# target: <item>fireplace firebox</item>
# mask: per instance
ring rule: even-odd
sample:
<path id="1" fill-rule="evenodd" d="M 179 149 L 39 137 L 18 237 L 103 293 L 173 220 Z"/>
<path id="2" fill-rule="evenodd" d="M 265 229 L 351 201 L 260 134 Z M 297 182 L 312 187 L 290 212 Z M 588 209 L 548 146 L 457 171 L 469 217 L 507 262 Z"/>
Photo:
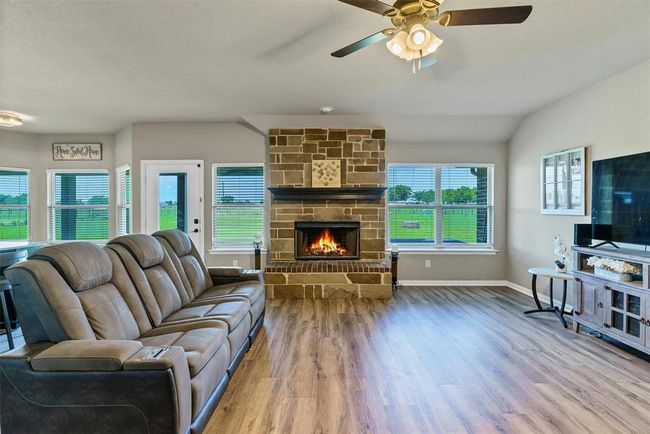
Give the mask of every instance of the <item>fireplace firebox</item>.
<path id="1" fill-rule="evenodd" d="M 308 222 L 295 222 L 295 234 L 294 238 L 295 242 L 294 255 L 296 260 L 313 260 L 360 259 L 360 222 L 326 222 L 320 221 L 316 222 L 310 221 Z"/>

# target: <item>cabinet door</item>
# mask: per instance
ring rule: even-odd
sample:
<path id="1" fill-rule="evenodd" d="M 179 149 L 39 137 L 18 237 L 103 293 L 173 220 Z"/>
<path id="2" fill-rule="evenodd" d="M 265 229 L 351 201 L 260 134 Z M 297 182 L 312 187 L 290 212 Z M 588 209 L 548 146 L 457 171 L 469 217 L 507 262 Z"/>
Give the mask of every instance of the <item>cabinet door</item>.
<path id="1" fill-rule="evenodd" d="M 604 300 L 603 298 L 604 290 L 599 281 L 580 277 L 574 278 L 574 298 L 576 305 L 575 310 L 575 314 L 583 320 L 599 327 L 603 325 Z"/>
<path id="2" fill-rule="evenodd" d="M 642 321 L 644 313 L 646 309 L 645 305 L 646 297 L 642 292 L 633 290 L 619 285 L 608 283 L 603 286 L 606 291 L 606 305 L 605 326 L 612 333 L 638 344 L 645 345 L 645 339 L 646 331 Z"/>

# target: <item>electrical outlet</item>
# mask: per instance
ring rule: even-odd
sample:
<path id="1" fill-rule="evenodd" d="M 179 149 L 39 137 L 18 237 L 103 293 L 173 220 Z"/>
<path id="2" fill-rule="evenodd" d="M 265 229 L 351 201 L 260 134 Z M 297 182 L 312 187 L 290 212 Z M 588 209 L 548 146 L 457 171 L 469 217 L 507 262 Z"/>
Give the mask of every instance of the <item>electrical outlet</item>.
<path id="1" fill-rule="evenodd" d="M 233 259 L 233 262 L 232 263 L 234 267 L 240 266 L 239 265 L 239 261 L 237 259 Z"/>
<path id="2" fill-rule="evenodd" d="M 425 268 L 430 268 L 431 266 L 431 262 L 428 258 L 426 261 L 425 259 Z"/>

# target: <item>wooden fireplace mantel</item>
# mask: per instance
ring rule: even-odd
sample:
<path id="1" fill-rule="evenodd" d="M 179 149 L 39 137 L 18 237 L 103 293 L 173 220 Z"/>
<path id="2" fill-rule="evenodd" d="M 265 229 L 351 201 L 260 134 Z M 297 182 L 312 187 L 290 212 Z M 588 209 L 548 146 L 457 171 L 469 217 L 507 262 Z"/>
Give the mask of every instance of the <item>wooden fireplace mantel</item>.
<path id="1" fill-rule="evenodd" d="M 388 187 L 353 187 L 331 188 L 305 188 L 283 187 L 269 187 L 268 190 L 273 194 L 273 198 L 277 200 L 301 200 L 308 201 L 312 200 L 316 201 L 327 200 L 380 200 Z"/>

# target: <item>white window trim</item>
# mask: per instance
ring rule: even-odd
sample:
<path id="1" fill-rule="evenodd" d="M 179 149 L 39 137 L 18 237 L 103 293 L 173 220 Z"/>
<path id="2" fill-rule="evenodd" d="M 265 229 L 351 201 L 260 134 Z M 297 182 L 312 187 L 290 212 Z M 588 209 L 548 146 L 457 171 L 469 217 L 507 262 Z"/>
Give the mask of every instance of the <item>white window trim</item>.
<path id="1" fill-rule="evenodd" d="M 494 247 L 495 214 L 496 208 L 494 201 L 494 187 L 495 163 L 392 163 L 388 164 L 386 175 L 386 184 L 390 189 L 389 168 L 394 167 L 432 167 L 438 169 L 445 167 L 485 167 L 489 169 L 488 198 L 489 205 L 484 206 L 468 205 L 445 205 L 441 203 L 441 170 L 435 170 L 435 180 L 436 202 L 423 207 L 435 209 L 436 215 L 436 221 L 442 222 L 442 209 L 447 208 L 472 208 L 483 207 L 493 210 L 488 214 L 489 218 L 488 224 L 491 230 L 489 236 L 490 243 L 442 243 L 442 224 L 435 226 L 435 243 L 390 243 L 390 207 L 387 189 L 386 196 L 386 206 L 385 210 L 386 220 L 386 227 L 385 238 L 388 244 L 386 251 L 391 251 L 394 244 L 398 244 L 400 253 L 413 254 L 460 254 L 493 255 L 499 252 Z"/>
<path id="2" fill-rule="evenodd" d="M 115 232 L 116 236 L 124 235 L 119 233 L 120 221 L 120 209 L 123 205 L 126 208 L 132 210 L 129 214 L 129 225 L 132 231 L 133 227 L 133 210 L 132 206 L 133 198 L 133 172 L 129 164 L 124 165 L 120 166 L 115 169 L 115 193 L 116 199 L 115 206 Z M 129 172 L 130 181 L 131 187 L 131 203 L 122 205 L 124 198 L 121 197 L 120 188 L 119 181 L 120 183 L 120 174 L 128 170 Z"/>
<path id="3" fill-rule="evenodd" d="M 10 247 L 27 244 L 31 242 L 32 236 L 31 202 L 31 169 L 26 168 L 10 167 L 0 166 L 0 170 L 6 171 L 23 172 L 27 173 L 28 192 L 27 197 L 27 202 L 26 206 L 22 205 L 20 206 L 14 206 L 17 208 L 24 208 L 26 207 L 27 211 L 28 225 L 27 240 L 4 240 L 0 241 L 0 247 Z"/>
<path id="4" fill-rule="evenodd" d="M 107 208 L 110 213 L 111 190 L 110 186 L 111 180 L 110 170 L 106 169 L 97 168 L 99 169 L 46 169 L 47 189 L 47 197 L 45 221 L 47 225 L 47 242 L 53 244 L 69 242 L 72 240 L 57 240 L 52 237 L 50 231 L 51 226 L 50 221 L 50 210 L 52 201 L 51 192 L 52 191 L 51 184 L 54 175 L 58 173 L 102 173 L 107 174 L 109 187 L 108 192 L 109 195 Z M 85 241 L 97 244 L 104 244 L 109 240 L 85 240 Z"/>
<path id="5" fill-rule="evenodd" d="M 209 251 L 210 255 L 220 255 L 228 252 L 235 253 L 249 253 L 254 251 L 252 244 L 250 246 L 238 244 L 226 245 L 220 245 L 215 243 L 216 234 L 215 221 L 215 207 L 216 209 L 215 198 L 216 195 L 215 186 L 216 168 L 220 167 L 262 167 L 263 171 L 263 179 L 264 201 L 261 205 L 263 212 L 263 216 L 262 231 L 265 232 L 266 222 L 266 205 L 267 200 L 266 193 L 266 168 L 265 163 L 249 163 L 213 163 L 211 169 L 211 192 L 211 247 Z M 262 253 L 266 254 L 266 249 L 262 249 Z"/>

